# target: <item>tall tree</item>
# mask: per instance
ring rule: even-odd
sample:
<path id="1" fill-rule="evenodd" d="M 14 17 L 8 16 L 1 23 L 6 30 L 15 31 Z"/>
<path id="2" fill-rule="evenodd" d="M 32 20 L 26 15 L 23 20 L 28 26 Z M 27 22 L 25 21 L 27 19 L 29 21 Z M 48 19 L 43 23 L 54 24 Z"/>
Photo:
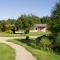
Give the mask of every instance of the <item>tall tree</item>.
<path id="1" fill-rule="evenodd" d="M 53 45 L 52 43 L 53 47 L 53 50 L 57 52 L 60 52 L 60 0 L 58 3 L 57 2 L 53 11 L 52 10 L 51 21 L 50 19 L 48 26 L 49 24 L 49 29 L 52 33 L 53 41 Z"/>
<path id="2" fill-rule="evenodd" d="M 60 33 L 60 1 L 57 3 L 56 4 L 54 10 L 52 12 L 51 19 L 49 23 L 49 29 L 54 35 L 58 35 L 56 34 Z"/>

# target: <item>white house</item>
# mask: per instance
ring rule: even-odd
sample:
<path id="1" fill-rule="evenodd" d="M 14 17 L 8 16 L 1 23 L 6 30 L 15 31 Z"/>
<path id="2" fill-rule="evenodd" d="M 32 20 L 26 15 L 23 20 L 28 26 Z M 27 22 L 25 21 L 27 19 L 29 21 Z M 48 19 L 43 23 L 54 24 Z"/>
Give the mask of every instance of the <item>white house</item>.
<path id="1" fill-rule="evenodd" d="M 30 30 L 30 32 L 46 32 L 46 29 L 47 25 L 45 24 L 36 24 L 35 23 L 34 28 L 33 30 Z"/>

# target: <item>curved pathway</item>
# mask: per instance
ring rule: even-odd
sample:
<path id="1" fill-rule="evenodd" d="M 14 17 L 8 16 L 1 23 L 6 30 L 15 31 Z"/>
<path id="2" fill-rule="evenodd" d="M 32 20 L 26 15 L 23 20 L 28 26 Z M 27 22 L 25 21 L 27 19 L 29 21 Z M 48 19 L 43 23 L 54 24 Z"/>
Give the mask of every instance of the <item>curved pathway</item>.
<path id="1" fill-rule="evenodd" d="M 16 55 L 16 59 L 14 60 L 37 60 L 34 56 L 23 47 L 19 45 L 9 42 L 5 41 L 9 39 L 22 38 L 26 38 L 24 37 L 0 37 L 0 42 L 4 43 L 10 46 L 15 49 Z M 33 38 L 34 38 L 34 37 L 30 37 Z M 37 37 L 35 37 L 35 38 L 36 38 Z"/>

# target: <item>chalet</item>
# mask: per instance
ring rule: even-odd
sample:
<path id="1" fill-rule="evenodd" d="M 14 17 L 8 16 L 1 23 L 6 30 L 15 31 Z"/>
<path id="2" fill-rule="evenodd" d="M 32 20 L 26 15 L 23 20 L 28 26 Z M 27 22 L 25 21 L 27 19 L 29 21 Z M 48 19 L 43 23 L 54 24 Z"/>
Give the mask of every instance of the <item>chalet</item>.
<path id="1" fill-rule="evenodd" d="M 35 23 L 34 28 L 33 30 L 30 30 L 30 32 L 46 32 L 46 29 L 47 25 L 45 24 L 36 24 Z"/>

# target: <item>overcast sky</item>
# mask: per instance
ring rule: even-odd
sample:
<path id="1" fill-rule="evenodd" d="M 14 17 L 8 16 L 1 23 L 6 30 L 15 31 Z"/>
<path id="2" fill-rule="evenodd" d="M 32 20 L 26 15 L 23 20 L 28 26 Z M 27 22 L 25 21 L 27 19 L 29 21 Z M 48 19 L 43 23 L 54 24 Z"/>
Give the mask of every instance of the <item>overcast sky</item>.
<path id="1" fill-rule="evenodd" d="M 51 14 L 51 12 L 54 6 L 58 0 L 0 0 L 0 20 L 3 19 L 8 19 L 9 18 L 16 19 L 22 14 L 32 14 L 36 15 L 40 17 L 47 16 L 47 15 L 50 16 Z"/>

